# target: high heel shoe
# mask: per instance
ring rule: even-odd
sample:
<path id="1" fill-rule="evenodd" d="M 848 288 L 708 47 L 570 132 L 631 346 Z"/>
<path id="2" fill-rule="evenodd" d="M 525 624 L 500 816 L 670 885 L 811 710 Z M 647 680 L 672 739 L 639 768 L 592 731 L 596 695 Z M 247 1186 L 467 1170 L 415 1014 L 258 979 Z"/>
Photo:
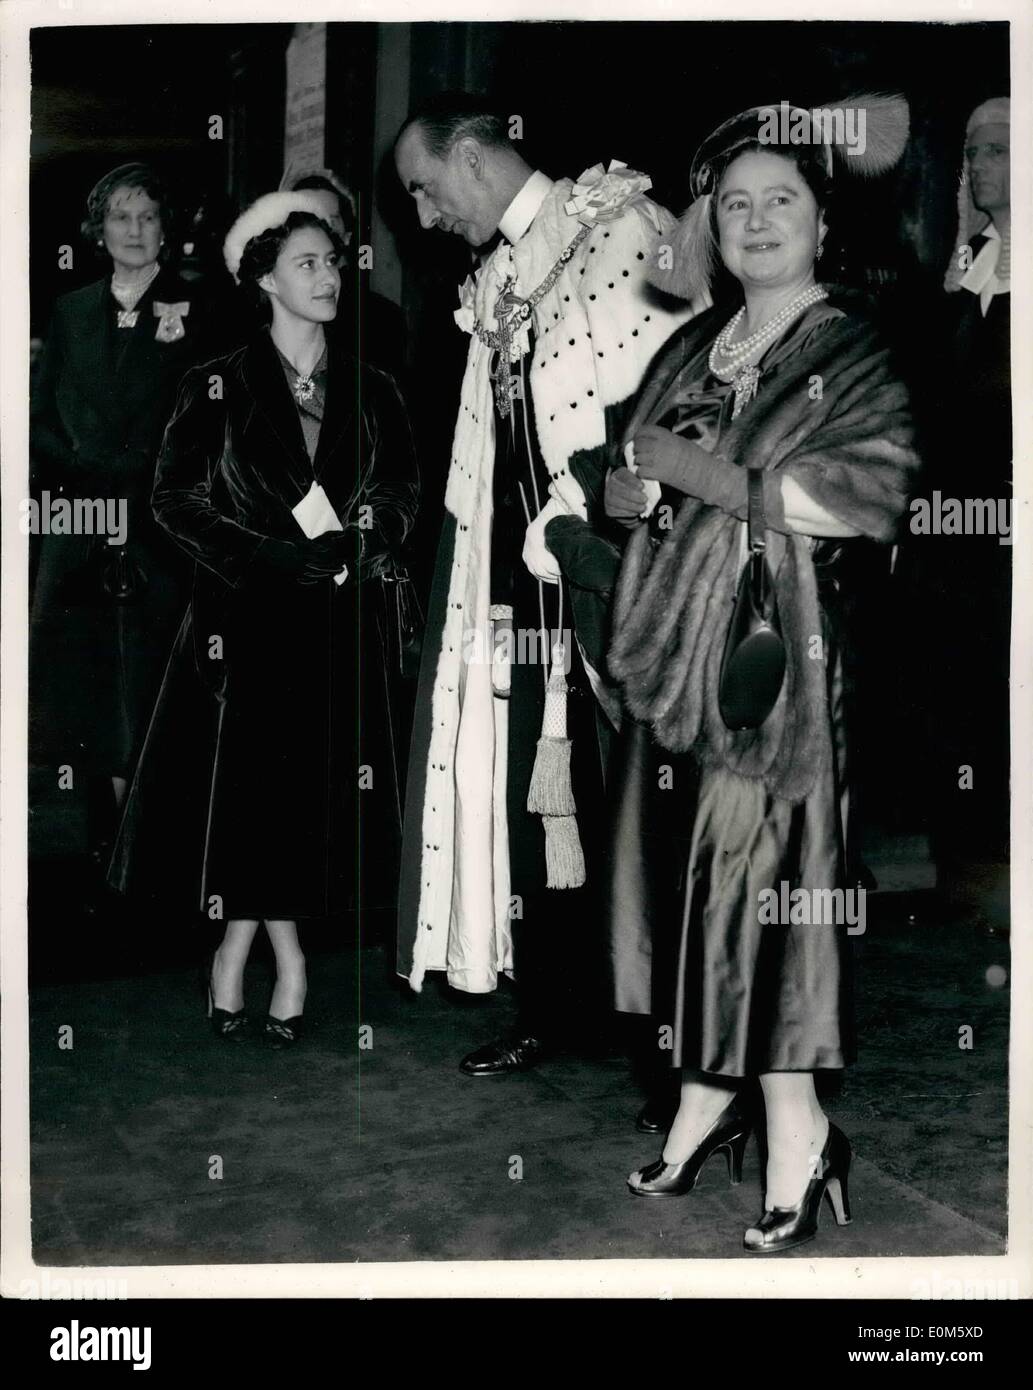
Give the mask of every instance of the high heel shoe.
<path id="1" fill-rule="evenodd" d="M 223 1041 L 239 1043 L 244 1041 L 248 1034 L 249 1026 L 249 1019 L 245 1008 L 232 1012 L 215 1007 L 213 982 L 214 954 L 209 964 L 206 987 L 207 993 L 207 1015 L 216 1037 Z"/>
<path id="2" fill-rule="evenodd" d="M 263 1026 L 263 1038 L 276 1050 L 292 1047 L 300 1041 L 304 1033 L 304 1018 L 300 1011 L 304 1004 L 306 989 L 304 973 L 294 978 L 291 990 L 281 978 L 280 968 L 278 963 L 276 981 L 267 1014 Z M 277 989 L 284 984 L 288 995 L 299 1009 L 297 1014 L 284 1019 L 278 1018 L 271 1013 L 272 1005 L 277 996 Z"/>
<path id="3" fill-rule="evenodd" d="M 820 1159 L 820 1172 L 811 1178 L 799 1202 L 793 1207 L 776 1207 L 763 1213 L 756 1225 L 744 1232 L 744 1249 L 751 1253 L 773 1253 L 783 1251 L 808 1241 L 817 1234 L 819 1214 L 823 1197 L 828 1196 L 838 1226 L 849 1224 L 851 1219 L 848 1194 L 848 1174 L 852 1154 L 849 1143 L 840 1130 L 830 1123 L 828 1134 Z"/>
<path id="4" fill-rule="evenodd" d="M 276 1050 L 295 1045 L 303 1037 L 304 1025 L 304 1018 L 300 1015 L 284 1020 L 280 1020 L 268 1015 L 265 1021 L 263 1032 L 266 1039 Z"/>
<path id="5" fill-rule="evenodd" d="M 730 1183 L 734 1186 L 741 1183 L 743 1158 L 751 1127 L 750 1122 L 744 1119 L 733 1101 L 718 1118 L 689 1158 L 680 1163 L 672 1164 L 665 1162 L 662 1156 L 639 1174 L 639 1181 L 635 1184 L 630 1177 L 627 1184 L 632 1193 L 643 1196 L 672 1196 L 685 1194 L 694 1188 L 708 1159 L 720 1151 L 725 1152 Z"/>

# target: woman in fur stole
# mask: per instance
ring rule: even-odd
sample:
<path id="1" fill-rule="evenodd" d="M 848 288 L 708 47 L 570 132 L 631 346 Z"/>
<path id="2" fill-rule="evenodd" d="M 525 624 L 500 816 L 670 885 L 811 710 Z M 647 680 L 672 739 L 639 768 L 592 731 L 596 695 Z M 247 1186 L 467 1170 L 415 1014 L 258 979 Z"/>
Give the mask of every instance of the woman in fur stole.
<path id="1" fill-rule="evenodd" d="M 816 281 L 827 231 L 826 216 L 837 158 L 832 120 L 784 104 L 742 112 L 706 139 L 689 176 L 694 196 L 672 247 L 659 248 L 657 283 L 688 298 L 712 278 L 718 256 L 741 287 L 741 306 L 732 318 L 719 304 L 678 331 L 657 358 L 626 430 L 625 460 L 607 479 L 607 511 L 632 529 L 616 593 L 610 663 L 635 722 L 641 765 L 625 787 L 656 785 L 656 765 L 688 753 L 699 784 L 682 885 L 684 911 L 677 941 L 656 922 L 656 950 L 646 911 L 627 910 L 635 895 L 620 891 L 622 864 L 641 883 L 641 846 L 618 834 L 612 950 L 618 1009 L 645 1013 L 663 992 L 673 1027 L 672 1063 L 681 1069 L 681 1101 L 660 1159 L 628 1178 L 636 1195 L 666 1196 L 691 1191 L 707 1158 L 722 1151 L 737 1183 L 751 1124 L 736 1097 L 747 1081 L 759 1077 L 766 1114 L 765 1210 L 743 1238 L 748 1252 L 777 1252 L 815 1236 L 822 1197 L 828 1194 L 841 1225 L 849 1219 L 846 1184 L 851 1147 L 818 1105 L 813 1074 L 851 1061 L 847 928 L 844 860 L 848 780 L 839 563 L 852 537 L 891 542 L 907 503 L 916 466 L 907 396 L 873 324 L 852 298 Z M 747 471 L 759 470 L 770 568 L 787 656 L 778 700 L 758 728 L 734 731 L 723 722 L 718 696 L 722 660 L 739 577 L 746 561 Z M 875 174 L 895 163 L 907 138 L 907 106 L 900 98 L 866 98 L 850 104 L 867 115 L 867 147 L 841 162 L 854 171 Z M 655 834 L 667 808 L 659 795 L 651 818 L 640 791 L 637 811 L 620 806 L 619 822 Z M 777 127 L 789 117 L 806 141 Z"/>

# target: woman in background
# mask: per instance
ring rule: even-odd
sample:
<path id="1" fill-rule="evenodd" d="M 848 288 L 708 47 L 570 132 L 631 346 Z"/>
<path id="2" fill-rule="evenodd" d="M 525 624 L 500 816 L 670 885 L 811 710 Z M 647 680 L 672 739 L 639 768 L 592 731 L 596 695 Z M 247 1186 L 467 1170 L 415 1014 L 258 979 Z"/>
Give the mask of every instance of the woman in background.
<path id="1" fill-rule="evenodd" d="M 195 288 L 182 281 L 169 261 L 175 245 L 169 196 L 159 175 L 147 165 L 130 162 L 107 173 L 89 194 L 82 236 L 110 269 L 101 279 L 59 298 L 55 306 L 32 408 L 30 440 L 36 498 L 92 499 L 125 526 L 117 535 L 43 535 L 33 601 L 30 652 L 31 759 L 38 768 L 70 766 L 90 790 L 90 850 L 106 863 L 116 818 L 174 634 L 187 600 L 187 571 L 181 555 L 154 520 L 150 507 L 156 457 L 183 373 L 206 356 L 210 327 Z"/>
<path id="2" fill-rule="evenodd" d="M 356 198 L 350 189 L 328 168 L 286 174 L 292 190 L 309 192 L 318 202 L 321 216 L 341 239 L 344 247 L 342 262 L 342 310 L 334 329 L 346 336 L 346 348 L 352 354 L 390 374 L 401 383 L 405 383 L 405 326 L 402 311 L 389 299 L 373 291 L 370 284 L 371 264 L 362 263 L 359 242 L 360 221 Z"/>

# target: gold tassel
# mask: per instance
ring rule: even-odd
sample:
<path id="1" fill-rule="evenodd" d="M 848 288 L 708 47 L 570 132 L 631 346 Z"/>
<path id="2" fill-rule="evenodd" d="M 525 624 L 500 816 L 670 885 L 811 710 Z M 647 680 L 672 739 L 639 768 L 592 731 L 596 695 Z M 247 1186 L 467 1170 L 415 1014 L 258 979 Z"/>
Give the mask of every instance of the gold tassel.
<path id="1" fill-rule="evenodd" d="M 553 662 L 546 690 L 542 727 L 528 794 L 527 808 L 530 813 L 553 816 L 570 816 L 575 810 L 570 775 L 571 744 L 567 736 L 566 713 L 567 686 L 564 673 L 564 647 L 557 642 L 553 652 Z"/>
<path id="2" fill-rule="evenodd" d="M 562 644 L 557 643 L 552 653 L 553 663 L 547 685 L 541 735 L 539 739 L 527 800 L 527 811 L 543 816 L 546 842 L 547 887 L 559 889 L 581 886 L 585 881 L 585 863 L 574 813 L 576 809 L 570 777 L 571 741 L 567 736 L 566 709 L 567 686 L 564 673 L 565 652 Z"/>
<path id="3" fill-rule="evenodd" d="M 559 816 L 545 815 L 543 819 L 546 841 L 547 887 L 551 889 L 569 889 L 581 887 L 586 881 L 585 862 L 576 820 L 573 815 Z"/>
<path id="4" fill-rule="evenodd" d="M 571 817 L 576 809 L 570 778 L 571 741 L 566 738 L 543 737 L 538 740 L 536 757 L 527 799 L 528 812 L 544 816 L 559 817 Z"/>

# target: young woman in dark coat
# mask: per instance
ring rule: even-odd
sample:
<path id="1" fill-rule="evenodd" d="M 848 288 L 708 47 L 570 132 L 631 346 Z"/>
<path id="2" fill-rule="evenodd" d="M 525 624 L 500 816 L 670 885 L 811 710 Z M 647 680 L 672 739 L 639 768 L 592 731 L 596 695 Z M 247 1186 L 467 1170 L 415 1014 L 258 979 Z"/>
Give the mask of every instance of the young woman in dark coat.
<path id="1" fill-rule="evenodd" d="M 338 313 L 340 244 L 307 193 L 276 193 L 257 200 L 226 237 L 226 263 L 241 283 L 267 299 L 273 320 L 250 344 L 187 375 L 162 445 L 153 496 L 154 515 L 196 564 L 192 604 L 177 641 L 130 795 L 112 867 L 115 885 L 175 899 L 185 889 L 193 906 L 227 925 L 210 973 L 209 1005 L 217 1036 L 237 1040 L 246 1032 L 243 972 L 258 925 L 264 922 L 276 957 L 277 979 L 263 1031 L 281 1046 L 299 1037 L 307 977 L 296 928 L 298 918 L 326 918 L 363 904 L 365 848 L 375 847 L 378 869 L 389 875 L 398 835 L 398 799 L 390 740 L 380 576 L 402 544 L 414 520 L 419 481 L 405 407 L 392 378 L 347 356 L 323 329 Z M 319 534 L 293 510 L 318 498 L 335 528 Z"/>

